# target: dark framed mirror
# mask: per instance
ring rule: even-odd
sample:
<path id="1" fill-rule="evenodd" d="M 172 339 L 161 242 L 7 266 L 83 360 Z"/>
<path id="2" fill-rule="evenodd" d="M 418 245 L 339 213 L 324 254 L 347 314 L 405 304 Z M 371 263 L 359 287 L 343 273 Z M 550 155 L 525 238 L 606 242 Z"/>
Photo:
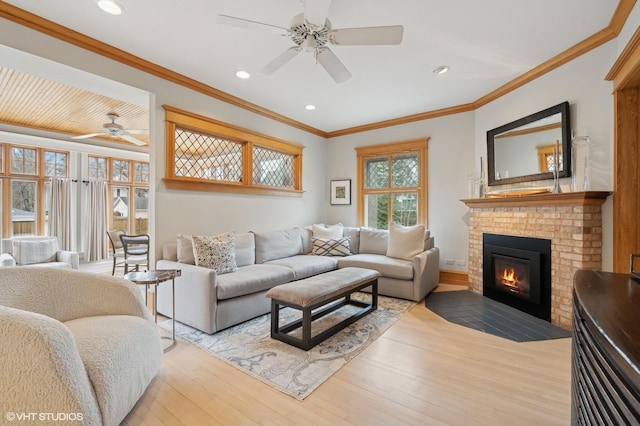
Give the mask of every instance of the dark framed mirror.
<path id="1" fill-rule="evenodd" d="M 564 102 L 491 130 L 487 131 L 488 174 L 488 186 L 549 179 L 553 179 L 553 171 L 554 163 L 553 159 L 554 147 L 559 147 L 559 178 L 568 177 L 572 174 L 570 170 L 571 158 L 569 102 Z"/>

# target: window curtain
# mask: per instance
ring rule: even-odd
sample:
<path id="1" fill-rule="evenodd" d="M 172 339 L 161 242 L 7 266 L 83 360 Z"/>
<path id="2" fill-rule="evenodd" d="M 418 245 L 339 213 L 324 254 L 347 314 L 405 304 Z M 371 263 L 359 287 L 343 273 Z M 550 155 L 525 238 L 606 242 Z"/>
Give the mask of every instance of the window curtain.
<path id="1" fill-rule="evenodd" d="M 51 196 L 49 208 L 49 235 L 57 237 L 59 248 L 63 250 L 71 250 L 72 239 L 71 230 L 71 179 L 67 178 L 58 178 L 54 177 L 51 181 Z"/>
<path id="2" fill-rule="evenodd" d="M 83 218 L 84 252 L 86 261 L 94 261 L 108 259 L 107 222 L 107 183 L 103 181 L 90 181 L 84 185 L 83 192 L 83 207 L 82 214 Z"/>

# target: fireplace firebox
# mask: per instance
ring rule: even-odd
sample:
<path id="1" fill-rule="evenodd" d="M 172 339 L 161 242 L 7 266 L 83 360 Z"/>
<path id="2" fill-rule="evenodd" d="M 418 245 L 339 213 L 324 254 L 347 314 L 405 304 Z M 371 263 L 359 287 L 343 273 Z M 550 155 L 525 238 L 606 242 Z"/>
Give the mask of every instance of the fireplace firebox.
<path id="1" fill-rule="evenodd" d="M 551 240 L 484 233 L 483 238 L 483 295 L 497 301 L 513 307 L 543 320 L 551 322 Z"/>

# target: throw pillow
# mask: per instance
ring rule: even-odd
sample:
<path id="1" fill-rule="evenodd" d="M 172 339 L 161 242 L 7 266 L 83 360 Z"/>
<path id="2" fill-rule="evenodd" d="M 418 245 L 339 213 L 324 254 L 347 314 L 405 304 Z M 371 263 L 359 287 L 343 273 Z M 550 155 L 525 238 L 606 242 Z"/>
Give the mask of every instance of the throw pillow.
<path id="1" fill-rule="evenodd" d="M 388 241 L 389 231 L 362 227 L 360 230 L 360 240 L 359 253 L 378 254 L 386 255 L 388 247 Z"/>
<path id="2" fill-rule="evenodd" d="M 229 232 L 216 236 L 192 236 L 194 255 L 196 265 L 215 270 L 217 274 L 222 274 L 237 271 L 237 266 L 235 260 L 235 245 L 233 232 Z"/>
<path id="3" fill-rule="evenodd" d="M 341 257 L 350 255 L 349 245 L 350 239 L 346 237 L 336 239 L 324 238 L 317 238 L 313 237 L 312 240 L 313 245 L 312 252 L 314 255 L 323 256 L 330 256 Z"/>
<path id="4" fill-rule="evenodd" d="M 178 234 L 177 237 L 177 256 L 178 262 L 188 264 L 195 264 L 195 260 L 193 246 L 191 237 L 186 235 Z"/>
<path id="5" fill-rule="evenodd" d="M 57 238 L 53 237 L 53 238 L 34 240 L 16 240 L 12 241 L 12 253 L 17 265 L 26 265 L 53 262 L 56 261 L 56 254 L 58 250 L 58 243 Z"/>
<path id="6" fill-rule="evenodd" d="M 338 223 L 334 225 L 316 224 L 312 225 L 312 231 L 313 237 L 320 238 L 324 238 L 337 239 L 343 237 L 343 227 L 342 223 Z"/>
<path id="7" fill-rule="evenodd" d="M 418 225 L 406 227 L 390 221 L 389 226 L 389 241 L 386 256 L 408 260 L 412 260 L 414 256 L 422 252 L 424 249 L 425 225 Z"/>

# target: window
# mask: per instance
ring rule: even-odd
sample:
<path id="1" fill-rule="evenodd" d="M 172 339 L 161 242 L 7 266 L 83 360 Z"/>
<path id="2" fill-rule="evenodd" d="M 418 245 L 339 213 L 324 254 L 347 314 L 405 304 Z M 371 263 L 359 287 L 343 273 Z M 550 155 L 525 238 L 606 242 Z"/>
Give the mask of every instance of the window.
<path id="1" fill-rule="evenodd" d="M 45 167 L 44 175 L 52 177 L 64 177 L 68 176 L 67 165 L 68 154 L 63 152 L 44 151 L 44 155 L 45 159 L 44 163 Z"/>
<path id="2" fill-rule="evenodd" d="M 358 167 L 358 220 L 360 225 L 380 229 L 387 229 L 390 221 L 407 226 L 423 223 L 427 226 L 427 147 L 428 139 L 356 148 Z"/>
<path id="3" fill-rule="evenodd" d="M 302 195 L 301 167 L 302 163 L 302 146 L 279 140 L 164 105 L 166 114 L 167 156 L 164 182 L 168 188 L 179 189 L 298 196 Z"/>
<path id="4" fill-rule="evenodd" d="M 107 180 L 107 158 L 101 157 L 96 157 L 88 156 L 88 175 L 89 179 L 102 180 Z"/>
<path id="5" fill-rule="evenodd" d="M 37 158 L 36 149 L 13 146 L 11 149 L 11 174 L 33 175 L 37 175 Z"/>
<path id="6" fill-rule="evenodd" d="M 69 177 L 69 152 L 53 151 L 48 149 L 16 145 L 0 144 L 0 159 L 1 193 L 7 195 L 2 200 L 2 235 L 5 239 L 15 235 L 43 235 L 47 232 L 48 220 L 48 207 L 50 199 L 51 189 L 49 182 L 51 177 Z"/>
<path id="7" fill-rule="evenodd" d="M 149 163 L 131 160 L 106 157 L 90 157 L 88 161 L 88 174 L 91 179 L 104 180 L 108 182 L 111 194 L 111 216 L 109 228 L 123 231 L 129 234 L 138 234 L 149 233 L 148 221 L 149 217 L 149 194 L 150 172 Z"/>
<path id="8" fill-rule="evenodd" d="M 130 174 L 129 172 L 130 164 L 128 160 L 120 160 L 112 159 L 112 181 L 126 182 L 130 182 Z"/>
<path id="9" fill-rule="evenodd" d="M 149 164 L 145 163 L 135 162 L 134 165 L 134 182 L 139 183 L 149 183 Z"/>

